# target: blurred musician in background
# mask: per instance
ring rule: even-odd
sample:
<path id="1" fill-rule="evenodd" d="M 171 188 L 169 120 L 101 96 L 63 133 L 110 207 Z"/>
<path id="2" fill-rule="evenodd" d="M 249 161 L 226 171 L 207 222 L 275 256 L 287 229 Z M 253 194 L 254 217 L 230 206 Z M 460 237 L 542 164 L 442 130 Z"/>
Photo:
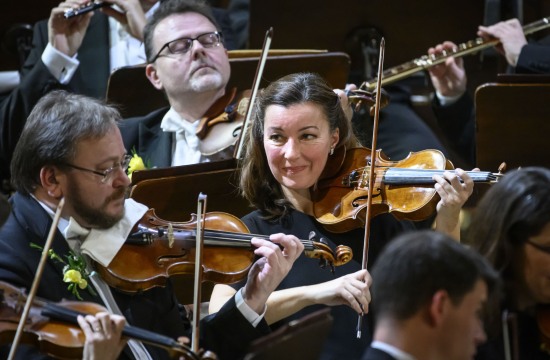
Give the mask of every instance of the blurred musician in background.
<path id="1" fill-rule="evenodd" d="M 171 107 L 163 108 L 141 117 L 127 119 L 120 126 L 126 149 L 135 149 L 141 157 L 155 167 L 165 167 L 197 163 L 217 159 L 230 158 L 233 154 L 233 147 L 228 147 L 210 157 L 203 155 L 199 147 L 200 140 L 196 133 L 201 119 L 212 105 L 225 94 L 225 88 L 230 76 L 230 68 L 228 55 L 220 28 L 213 16 L 210 8 L 203 0 L 171 0 L 163 3 L 147 23 L 144 32 L 145 49 L 147 58 L 146 74 L 154 87 L 165 92 Z"/>
<path id="2" fill-rule="evenodd" d="M 500 303 L 495 303 L 491 308 L 492 321 L 487 323 L 489 341 L 479 349 L 478 359 L 528 359 L 533 360 L 550 359 L 548 336 L 546 324 L 550 317 L 547 311 L 550 304 L 550 217 L 550 169 L 536 167 L 526 167 L 509 173 L 498 183 L 492 186 L 483 197 L 476 209 L 465 240 L 486 257 L 501 276 L 504 287 L 504 296 Z"/>
<path id="3" fill-rule="evenodd" d="M 146 21 L 156 10 L 160 4 L 157 0 L 107 0 L 117 8 L 104 7 L 99 11 L 65 19 L 63 15 L 65 11 L 86 4 L 88 0 L 68 0 L 53 8 L 49 20 L 37 23 L 35 30 L 32 50 L 22 70 L 22 82 L 0 105 L 0 126 L 2 130 L 0 138 L 0 180 L 8 181 L 9 177 L 9 163 L 20 133 L 29 114 L 36 102 L 45 94 L 55 89 L 60 88 L 99 98 L 104 98 L 110 73 L 114 68 L 147 62 L 143 40 L 143 31 Z M 233 36 L 227 13 L 219 9 L 210 9 L 206 4 L 190 1 L 190 7 L 205 8 L 212 23 L 216 23 L 215 17 L 219 19 L 223 27 L 215 29 L 224 33 L 225 42 L 231 49 Z M 153 162 L 153 166 L 162 166 Z"/>
<path id="4" fill-rule="evenodd" d="M 434 360 L 444 359 L 455 360 L 471 360 L 478 345 L 486 340 L 481 316 L 484 307 L 497 290 L 498 275 L 481 255 L 438 232 L 427 230 L 401 235 L 385 248 L 373 267 L 372 275 L 375 280 L 372 287 L 375 322 L 374 339 L 362 360 L 402 360 L 411 359 Z"/>
<path id="5" fill-rule="evenodd" d="M 439 125 L 458 153 L 472 165 L 475 165 L 475 120 L 474 105 L 472 99 L 466 91 L 467 78 L 462 58 L 449 57 L 446 61 L 429 69 L 430 77 L 436 93 L 434 101 L 434 109 Z M 511 19 L 487 27 L 479 26 L 478 36 L 487 39 L 499 39 L 500 43 L 496 48 L 505 57 L 511 71 L 518 74 L 550 74 L 550 44 L 538 43 L 528 43 L 521 25 L 517 19 Z M 429 49 L 427 54 L 439 54 L 443 51 L 456 48 L 456 44 L 446 41 L 441 44 Z M 549 42 L 550 37 L 544 41 Z"/>

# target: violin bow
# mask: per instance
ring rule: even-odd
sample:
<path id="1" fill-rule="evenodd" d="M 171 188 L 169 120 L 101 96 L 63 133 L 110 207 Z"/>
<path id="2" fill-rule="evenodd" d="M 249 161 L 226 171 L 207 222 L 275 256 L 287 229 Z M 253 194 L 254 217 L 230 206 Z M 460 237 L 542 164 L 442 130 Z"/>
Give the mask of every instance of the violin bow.
<path id="1" fill-rule="evenodd" d="M 263 46 L 255 76 L 253 83 L 252 91 L 247 108 L 246 116 L 242 126 L 241 134 L 240 135 L 236 150 L 236 159 L 242 159 L 242 155 L 244 144 L 244 139 L 247 132 L 249 128 L 250 123 L 252 114 L 252 109 L 256 99 L 260 84 L 260 80 L 262 76 L 269 51 L 271 44 L 273 36 L 273 28 L 271 27 L 266 33 Z"/>
<path id="2" fill-rule="evenodd" d="M 199 329 L 200 317 L 201 293 L 202 281 L 202 273 L 204 236 L 206 205 L 207 196 L 203 193 L 199 193 L 197 203 L 197 215 L 195 261 L 194 286 L 193 307 L 193 324 L 191 344 L 191 349 L 195 354 L 199 354 L 199 341 L 200 333 Z"/>
<path id="3" fill-rule="evenodd" d="M 380 42 L 379 58 L 377 84 L 375 107 L 373 123 L 372 144 L 371 148 L 369 174 L 368 178 L 369 184 L 367 191 L 367 198 L 365 226 L 364 244 L 362 262 L 362 269 L 366 269 L 368 264 L 368 256 L 370 232 L 372 212 L 372 202 L 373 186 L 375 183 L 375 169 L 378 127 L 381 99 L 381 84 L 384 58 L 385 44 L 385 40 L 383 37 Z M 360 339 L 362 334 L 363 313 L 358 316 L 357 333 L 357 338 Z"/>
<path id="4" fill-rule="evenodd" d="M 43 248 L 41 258 L 37 268 L 36 275 L 27 298 L 23 312 L 21 316 L 15 336 L 9 353 L 8 360 L 13 360 L 20 340 L 23 333 L 23 329 L 27 321 L 29 313 L 35 297 L 43 272 L 48 255 L 60 218 L 63 207 L 65 202 L 63 197 L 59 202 L 49 232 L 46 242 Z"/>

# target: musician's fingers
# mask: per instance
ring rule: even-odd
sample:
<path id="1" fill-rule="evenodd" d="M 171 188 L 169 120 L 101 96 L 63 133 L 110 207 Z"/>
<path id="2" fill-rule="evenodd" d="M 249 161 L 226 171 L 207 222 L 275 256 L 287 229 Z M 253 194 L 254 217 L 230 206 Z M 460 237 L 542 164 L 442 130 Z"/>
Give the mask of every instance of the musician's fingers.
<path id="1" fill-rule="evenodd" d="M 90 324 L 82 315 L 78 315 L 77 318 L 78 323 L 84 333 L 84 334 L 86 338 L 90 338 L 92 337 L 94 332 L 91 325 Z"/>

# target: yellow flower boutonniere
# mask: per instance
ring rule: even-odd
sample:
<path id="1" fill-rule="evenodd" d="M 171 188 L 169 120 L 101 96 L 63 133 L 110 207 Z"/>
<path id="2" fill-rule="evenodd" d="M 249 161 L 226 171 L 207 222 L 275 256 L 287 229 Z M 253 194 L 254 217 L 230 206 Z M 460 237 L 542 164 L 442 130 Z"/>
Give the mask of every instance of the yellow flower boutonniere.
<path id="1" fill-rule="evenodd" d="M 53 260 L 61 263 L 65 265 L 63 269 L 63 282 L 69 283 L 68 289 L 74 296 L 80 300 L 83 300 L 79 293 L 79 290 L 88 290 L 92 295 L 96 295 L 95 291 L 90 287 L 88 285 L 88 280 L 95 272 L 90 272 L 87 270 L 86 263 L 83 257 L 78 255 L 71 251 L 65 257 L 66 261 L 51 249 L 48 252 L 48 256 Z M 31 242 L 30 247 L 43 251 L 42 247 Z"/>
<path id="2" fill-rule="evenodd" d="M 139 156 L 135 150 L 136 149 L 132 149 L 132 157 L 129 164 L 128 169 L 128 176 L 131 181 L 132 177 L 132 173 L 137 170 L 144 170 L 148 168 L 141 157 Z"/>

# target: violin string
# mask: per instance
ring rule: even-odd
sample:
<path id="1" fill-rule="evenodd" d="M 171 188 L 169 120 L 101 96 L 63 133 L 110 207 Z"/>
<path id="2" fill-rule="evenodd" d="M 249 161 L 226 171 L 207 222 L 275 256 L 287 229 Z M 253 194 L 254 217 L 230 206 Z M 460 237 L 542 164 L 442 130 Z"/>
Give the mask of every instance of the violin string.
<path id="1" fill-rule="evenodd" d="M 380 167 L 375 170 L 376 175 L 382 175 L 386 184 L 431 184 L 435 182 L 432 178 L 435 175 L 441 175 L 445 172 L 455 172 L 455 170 L 427 169 L 414 169 L 393 167 Z M 466 173 L 471 177 L 474 182 L 490 182 L 494 181 L 499 177 L 495 174 L 490 172 L 476 171 L 467 171 Z M 369 168 L 371 167 L 367 166 L 358 169 L 353 172 L 361 171 L 363 174 L 363 178 L 350 181 L 348 183 L 351 185 L 359 187 L 368 186 L 368 181 L 362 180 L 366 177 L 368 179 L 367 173 Z M 350 173 L 349 177 L 352 177 L 351 172 Z"/>
<path id="2" fill-rule="evenodd" d="M 211 246 L 212 242 L 217 240 L 221 241 L 220 245 L 227 245 L 226 241 L 231 243 L 235 242 L 243 244 L 243 245 L 250 246 L 250 240 L 254 237 L 269 241 L 269 236 L 253 234 L 237 233 L 224 231 L 214 230 L 205 230 L 205 239 L 207 244 Z M 308 250 L 313 248 L 313 242 L 310 240 L 300 240 Z"/>
<path id="3" fill-rule="evenodd" d="M 263 235 L 245 233 L 241 233 L 217 230 L 210 230 L 206 229 L 204 233 L 206 245 L 215 246 L 224 246 L 231 245 L 235 247 L 250 247 L 250 242 L 253 237 L 269 241 L 269 236 Z M 189 231 L 186 230 L 173 233 L 177 239 L 179 234 L 184 239 L 188 238 L 190 239 L 195 237 L 194 231 Z M 314 250 L 314 242 L 310 240 L 300 240 L 304 246 L 306 250 Z"/>

